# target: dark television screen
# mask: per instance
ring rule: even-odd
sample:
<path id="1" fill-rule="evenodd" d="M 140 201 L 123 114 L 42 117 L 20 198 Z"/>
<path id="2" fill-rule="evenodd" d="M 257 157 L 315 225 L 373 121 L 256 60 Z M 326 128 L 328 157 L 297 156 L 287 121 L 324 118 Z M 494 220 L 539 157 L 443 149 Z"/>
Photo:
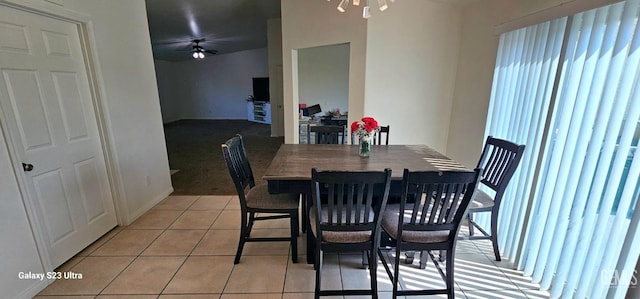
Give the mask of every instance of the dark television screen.
<path id="1" fill-rule="evenodd" d="M 269 93 L 269 78 L 267 77 L 262 77 L 258 78 L 253 78 L 253 96 L 254 100 L 259 101 L 268 101 L 270 100 Z"/>

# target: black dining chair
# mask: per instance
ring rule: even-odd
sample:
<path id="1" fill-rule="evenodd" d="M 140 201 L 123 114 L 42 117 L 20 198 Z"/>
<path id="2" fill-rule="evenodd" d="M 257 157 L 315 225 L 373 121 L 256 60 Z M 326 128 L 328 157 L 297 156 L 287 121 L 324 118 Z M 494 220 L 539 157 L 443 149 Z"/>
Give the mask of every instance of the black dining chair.
<path id="1" fill-rule="evenodd" d="M 309 126 L 309 132 L 307 135 L 308 140 L 308 144 L 311 144 L 311 132 L 315 133 L 315 144 L 345 144 L 345 126 L 329 125 L 320 125 L 318 126 Z"/>
<path id="2" fill-rule="evenodd" d="M 502 198 L 509 183 L 518 166 L 524 152 L 525 145 L 518 145 L 509 141 L 488 136 L 477 167 L 484 169 L 479 184 L 492 190 L 495 195 L 491 196 L 480 188 L 471 204 L 467 217 L 469 228 L 470 239 L 490 239 L 492 243 L 496 261 L 501 261 L 501 257 L 498 244 L 498 215 Z M 473 220 L 473 214 L 481 212 L 491 212 L 491 233 L 488 233 Z M 474 236 L 475 232 L 473 228 L 476 228 L 484 235 L 480 236 Z"/>
<path id="3" fill-rule="evenodd" d="M 478 168 L 474 172 L 466 171 L 451 171 L 439 172 L 421 171 L 411 172 L 405 168 L 403 175 L 402 193 L 400 203 L 387 205 L 382 217 L 382 228 L 390 236 L 395 253 L 392 271 L 388 263 L 387 252 L 379 249 L 378 253 L 393 285 L 393 297 L 402 296 L 445 294 L 450 298 L 454 298 L 454 258 L 457 236 L 464 216 L 475 192 L 480 172 Z M 446 284 L 446 289 L 399 290 L 400 266 L 401 251 L 421 251 L 425 257 L 427 253 Z M 431 251 L 446 251 L 446 271 L 442 270 L 439 262 Z M 413 272 L 405 282 L 415 281 L 417 272 Z"/>
<path id="4" fill-rule="evenodd" d="M 241 212 L 241 229 L 239 241 L 234 263 L 238 264 L 240 260 L 245 242 L 287 241 L 291 243 L 292 262 L 297 263 L 298 212 L 299 202 L 299 194 L 269 194 L 266 183 L 256 184 L 243 142 L 242 136 L 238 133 L 236 136 L 226 141 L 222 146 L 222 150 L 228 169 L 236 188 L 240 202 Z M 251 237 L 251 232 L 255 221 L 281 219 L 284 218 L 290 218 L 290 237 Z M 261 216 L 255 216 L 258 212 Z M 264 217 L 263 214 L 271 214 Z"/>
<path id="5" fill-rule="evenodd" d="M 374 135 L 373 142 L 374 146 L 376 144 L 383 145 L 382 141 L 384 140 L 384 146 L 389 144 L 389 136 L 390 126 L 388 125 L 386 126 L 381 126 L 379 127 L 379 131 Z M 384 135 L 384 139 L 383 138 Z"/>
<path id="6" fill-rule="evenodd" d="M 378 144 L 379 145 L 388 145 L 389 143 L 389 136 L 390 126 L 388 125 L 386 126 L 381 126 L 379 127 L 379 131 L 375 133 L 372 139 L 374 145 Z M 351 134 L 351 144 L 355 144 L 356 136 L 353 134 Z M 382 141 L 384 140 L 384 144 Z M 384 135 L 384 139 L 383 138 Z"/>
<path id="7" fill-rule="evenodd" d="M 312 189 L 313 205 L 310 210 L 311 229 L 315 239 L 315 267 L 316 271 L 315 292 L 315 298 L 322 296 L 340 296 L 367 295 L 377 298 L 377 250 L 380 243 L 380 228 L 381 214 L 385 209 L 391 181 L 391 170 L 360 172 L 336 171 L 318 171 L 313 167 L 312 172 Z M 321 290 L 323 256 L 324 252 L 364 252 L 368 252 L 370 283 L 370 290 L 357 289 Z"/>

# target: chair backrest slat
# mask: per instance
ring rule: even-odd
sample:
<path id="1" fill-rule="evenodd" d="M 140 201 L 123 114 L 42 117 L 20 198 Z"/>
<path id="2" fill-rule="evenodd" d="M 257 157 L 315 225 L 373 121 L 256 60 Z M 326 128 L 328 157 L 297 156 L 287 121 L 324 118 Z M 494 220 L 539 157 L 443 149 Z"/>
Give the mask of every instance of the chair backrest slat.
<path id="1" fill-rule="evenodd" d="M 525 146 L 516 144 L 505 140 L 494 138 L 489 136 L 486 141 L 482 154 L 477 167 L 485 169 L 482 174 L 481 182 L 498 193 L 503 192 L 518 166 L 524 152 Z"/>
<path id="2" fill-rule="evenodd" d="M 386 126 L 380 126 L 378 131 L 375 135 L 373 139 L 373 144 L 375 145 L 376 144 L 383 145 L 382 140 L 383 142 L 382 138 L 384 134 L 384 146 L 389 144 L 389 136 L 390 126 L 388 125 Z"/>
<path id="3" fill-rule="evenodd" d="M 380 220 L 379 213 L 386 205 L 391 179 L 391 170 L 362 172 L 330 171 L 318 171 L 314 168 L 312 172 L 312 179 L 314 208 L 318 217 L 316 225 L 322 230 L 334 230 L 338 231 L 351 230 L 371 230 L 378 226 Z"/>
<path id="4" fill-rule="evenodd" d="M 475 191 L 482 170 L 477 169 L 473 172 L 467 171 L 449 171 L 436 173 L 424 171 L 411 172 L 405 168 L 403 179 L 403 193 L 401 199 L 400 210 L 404 212 L 398 227 L 399 231 L 413 230 L 424 231 L 457 230 Z M 412 204 L 413 208 L 406 209 Z M 405 215 L 409 212 L 413 215 Z"/>

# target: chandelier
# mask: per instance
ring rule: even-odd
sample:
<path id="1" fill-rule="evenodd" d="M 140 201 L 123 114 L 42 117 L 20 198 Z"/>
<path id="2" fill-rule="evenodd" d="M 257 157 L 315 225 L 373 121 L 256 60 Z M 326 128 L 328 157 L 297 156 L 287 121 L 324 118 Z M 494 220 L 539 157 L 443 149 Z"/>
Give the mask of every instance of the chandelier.
<path id="1" fill-rule="evenodd" d="M 370 18 L 371 14 L 370 13 L 370 0 L 364 0 L 365 2 L 363 9 L 362 17 L 366 19 Z M 341 0 L 341 1 L 337 7 L 337 10 L 341 12 L 345 12 L 348 5 L 349 5 L 350 1 L 351 0 Z M 385 11 L 388 7 L 387 0 L 376 0 L 378 3 L 378 7 L 380 11 Z M 352 1 L 354 6 L 359 6 L 361 1 L 359 0 L 354 0 Z M 389 0 L 391 3 L 395 2 L 395 0 Z M 326 1 L 330 1 L 332 0 L 328 0 Z"/>

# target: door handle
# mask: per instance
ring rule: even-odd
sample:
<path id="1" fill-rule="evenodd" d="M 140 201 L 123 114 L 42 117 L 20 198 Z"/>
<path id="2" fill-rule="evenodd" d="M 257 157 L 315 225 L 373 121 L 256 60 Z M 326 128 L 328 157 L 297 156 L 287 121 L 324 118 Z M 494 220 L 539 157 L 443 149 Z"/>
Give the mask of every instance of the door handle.
<path id="1" fill-rule="evenodd" d="M 25 172 L 29 172 L 33 170 L 34 166 L 32 164 L 22 163 L 23 169 Z"/>

